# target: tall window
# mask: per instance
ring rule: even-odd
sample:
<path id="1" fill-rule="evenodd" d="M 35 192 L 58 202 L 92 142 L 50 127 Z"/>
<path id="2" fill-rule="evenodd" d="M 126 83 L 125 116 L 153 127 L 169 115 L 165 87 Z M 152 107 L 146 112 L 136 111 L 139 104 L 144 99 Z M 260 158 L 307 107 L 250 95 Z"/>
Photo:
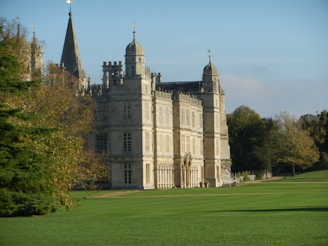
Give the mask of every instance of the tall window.
<path id="1" fill-rule="evenodd" d="M 101 104 L 97 104 L 96 108 L 96 112 L 95 116 L 97 121 L 103 121 L 107 120 L 107 105 L 103 103 L 99 103 Z"/>
<path id="2" fill-rule="evenodd" d="M 195 154 L 196 154 L 196 140 L 193 136 L 192 141 L 192 153 Z"/>
<path id="3" fill-rule="evenodd" d="M 168 135 L 166 135 L 166 153 L 169 153 L 170 151 L 170 136 Z"/>
<path id="4" fill-rule="evenodd" d="M 97 134 L 96 137 L 96 153 L 106 153 L 107 151 L 107 134 Z"/>
<path id="5" fill-rule="evenodd" d="M 181 135 L 181 151 L 184 155 L 185 151 L 185 136 L 183 135 Z"/>
<path id="6" fill-rule="evenodd" d="M 195 128 L 196 123 L 194 122 L 196 122 L 195 113 L 196 112 L 192 111 L 192 128 Z"/>
<path id="7" fill-rule="evenodd" d="M 131 152 L 131 133 L 127 132 L 125 132 L 123 138 L 123 151 L 126 152 Z"/>
<path id="8" fill-rule="evenodd" d="M 145 151 L 150 151 L 150 133 L 149 132 L 145 132 Z"/>
<path id="9" fill-rule="evenodd" d="M 181 126 L 184 126 L 185 124 L 185 109 L 183 108 L 181 108 L 181 112 L 179 113 L 181 113 L 180 118 L 181 122 Z"/>
<path id="10" fill-rule="evenodd" d="M 135 76 L 135 67 L 133 66 L 131 66 L 131 75 L 134 76 Z"/>
<path id="11" fill-rule="evenodd" d="M 149 104 L 147 101 L 145 104 L 145 119 L 148 120 L 150 119 L 150 117 Z"/>
<path id="12" fill-rule="evenodd" d="M 216 122 L 215 126 L 216 124 L 216 129 L 219 129 L 219 116 L 220 115 L 216 114 Z"/>
<path id="13" fill-rule="evenodd" d="M 186 139 L 186 152 L 190 152 L 191 151 L 190 144 L 190 136 L 187 136 Z"/>
<path id="14" fill-rule="evenodd" d="M 161 125 L 162 125 L 163 119 L 163 109 L 161 105 L 159 108 L 159 115 L 158 124 Z"/>
<path id="15" fill-rule="evenodd" d="M 146 183 L 149 184 L 150 182 L 150 165 L 148 162 L 146 165 Z"/>
<path id="16" fill-rule="evenodd" d="M 132 174 L 131 165 L 129 162 L 128 164 L 124 164 L 124 183 L 127 184 L 131 184 L 131 178 Z"/>
<path id="17" fill-rule="evenodd" d="M 131 117 L 131 107 L 129 103 L 124 103 L 123 108 L 123 118 L 126 119 L 130 119 Z"/>
<path id="18" fill-rule="evenodd" d="M 166 107 L 166 118 L 165 116 L 166 120 L 165 118 L 166 122 L 166 126 L 167 126 L 171 125 L 169 123 L 170 116 L 169 115 L 169 109 L 170 108 Z"/>
<path id="19" fill-rule="evenodd" d="M 190 111 L 188 108 L 186 111 L 186 125 L 189 126 L 190 126 Z"/>
<path id="20" fill-rule="evenodd" d="M 220 153 L 220 143 L 219 139 L 216 139 L 216 151 L 215 155 L 219 155 Z"/>

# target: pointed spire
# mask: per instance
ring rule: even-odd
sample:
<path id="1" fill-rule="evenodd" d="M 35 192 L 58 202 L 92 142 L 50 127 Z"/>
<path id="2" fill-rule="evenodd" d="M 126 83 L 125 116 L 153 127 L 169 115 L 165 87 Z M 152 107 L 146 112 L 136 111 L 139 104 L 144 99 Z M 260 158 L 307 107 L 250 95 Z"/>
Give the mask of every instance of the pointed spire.
<path id="1" fill-rule="evenodd" d="M 69 19 L 66 33 L 63 50 L 60 64 L 63 65 L 68 72 L 80 79 L 85 79 L 85 74 L 82 68 L 81 60 L 80 58 L 80 54 L 77 41 L 76 36 L 72 19 L 72 15 L 71 6 L 70 8 L 69 15 Z M 70 0 L 66 2 L 70 4 Z"/>

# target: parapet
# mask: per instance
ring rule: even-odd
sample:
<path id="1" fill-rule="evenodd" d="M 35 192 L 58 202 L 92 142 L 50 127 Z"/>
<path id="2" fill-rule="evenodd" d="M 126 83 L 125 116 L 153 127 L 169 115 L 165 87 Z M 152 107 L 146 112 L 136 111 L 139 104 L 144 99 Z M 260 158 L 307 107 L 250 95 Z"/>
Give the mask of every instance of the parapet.
<path id="1" fill-rule="evenodd" d="M 172 100 L 172 93 L 171 91 L 157 90 L 155 92 L 155 97 L 158 98 L 167 99 Z"/>
<path id="2" fill-rule="evenodd" d="M 185 102 L 189 103 L 193 105 L 200 106 L 202 106 L 202 100 L 196 96 L 186 92 L 176 91 L 175 91 L 173 95 L 173 99 L 176 101 Z"/>

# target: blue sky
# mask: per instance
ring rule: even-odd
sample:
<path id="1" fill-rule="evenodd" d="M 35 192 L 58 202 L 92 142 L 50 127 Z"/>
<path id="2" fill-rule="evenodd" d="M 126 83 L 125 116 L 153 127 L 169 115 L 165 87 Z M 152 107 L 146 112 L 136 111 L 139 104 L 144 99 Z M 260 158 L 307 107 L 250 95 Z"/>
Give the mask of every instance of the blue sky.
<path id="1" fill-rule="evenodd" d="M 263 117 L 270 117 L 282 111 L 286 111 L 297 117 L 309 113 L 314 114 L 328 108 L 328 1 L 324 0 L 209 0 L 205 1 L 197 0 L 114 0 L 72 0 L 73 19 L 84 69 L 91 78 L 93 83 L 101 83 L 103 61 L 124 61 L 125 48 L 132 39 L 132 22 L 136 24 L 137 40 L 144 46 L 146 62 L 152 72 L 162 72 L 163 81 L 195 81 L 201 79 L 203 67 L 208 63 L 207 49 L 211 50 L 212 60 L 219 70 L 221 84 L 226 94 L 226 111 L 231 114 L 238 106 L 245 105 L 253 109 Z M 45 42 L 45 62 L 49 61 L 60 62 L 61 55 L 68 19 L 69 6 L 65 0 L 1 0 L 0 5 L 0 15 L 11 21 L 19 15 L 22 24 L 30 29 L 30 39 L 32 35 L 31 27 L 34 23 L 38 39 Z"/>

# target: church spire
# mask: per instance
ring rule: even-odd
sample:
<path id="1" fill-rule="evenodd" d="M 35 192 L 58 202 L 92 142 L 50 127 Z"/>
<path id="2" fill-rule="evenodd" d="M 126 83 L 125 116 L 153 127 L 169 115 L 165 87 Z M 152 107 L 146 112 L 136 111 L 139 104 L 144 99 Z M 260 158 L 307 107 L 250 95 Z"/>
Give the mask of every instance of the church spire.
<path id="1" fill-rule="evenodd" d="M 83 84 L 82 80 L 85 81 L 86 77 L 84 72 L 82 68 L 82 62 L 81 64 L 80 54 L 77 41 L 75 32 L 72 19 L 72 14 L 71 7 L 70 7 L 68 24 L 65 39 L 60 64 L 65 67 L 66 71 L 67 71 L 78 78 L 82 83 Z M 66 2 L 70 4 L 70 1 Z"/>

